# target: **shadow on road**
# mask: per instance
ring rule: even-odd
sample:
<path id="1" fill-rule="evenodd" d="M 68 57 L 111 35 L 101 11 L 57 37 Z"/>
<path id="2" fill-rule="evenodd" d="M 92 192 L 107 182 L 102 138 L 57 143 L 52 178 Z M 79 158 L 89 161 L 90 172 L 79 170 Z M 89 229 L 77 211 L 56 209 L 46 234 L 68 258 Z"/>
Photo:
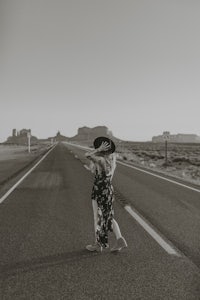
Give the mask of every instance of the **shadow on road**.
<path id="1" fill-rule="evenodd" d="M 11 275 L 14 275 L 28 272 L 51 267 L 62 265 L 76 261 L 77 262 L 86 259 L 95 257 L 102 254 L 93 252 L 89 252 L 85 249 L 80 249 L 82 250 L 65 253 L 61 253 L 47 256 L 43 257 L 35 258 L 31 260 L 17 262 L 13 264 L 9 264 L 5 265 L 0 268 L 0 277 L 5 279 L 7 277 Z"/>

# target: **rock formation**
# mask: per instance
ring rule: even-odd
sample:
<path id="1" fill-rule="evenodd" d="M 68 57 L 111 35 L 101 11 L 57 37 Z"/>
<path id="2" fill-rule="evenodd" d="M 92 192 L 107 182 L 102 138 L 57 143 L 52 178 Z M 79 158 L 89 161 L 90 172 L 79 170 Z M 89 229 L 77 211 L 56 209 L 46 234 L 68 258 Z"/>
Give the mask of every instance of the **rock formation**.
<path id="1" fill-rule="evenodd" d="M 15 129 L 13 129 L 12 132 L 12 136 L 8 137 L 6 142 L 4 143 L 8 144 L 25 145 L 29 144 L 28 143 L 28 134 L 30 134 L 31 138 L 31 143 L 34 144 L 38 142 L 38 139 L 34 136 L 31 135 L 31 129 L 23 129 L 19 131 L 18 131 Z"/>
<path id="2" fill-rule="evenodd" d="M 88 141 L 93 140 L 97 137 L 100 136 L 104 136 L 113 137 L 112 132 L 105 126 L 99 126 L 92 128 L 86 127 L 86 126 L 78 129 L 78 134 L 73 137 L 69 139 L 72 141 Z"/>

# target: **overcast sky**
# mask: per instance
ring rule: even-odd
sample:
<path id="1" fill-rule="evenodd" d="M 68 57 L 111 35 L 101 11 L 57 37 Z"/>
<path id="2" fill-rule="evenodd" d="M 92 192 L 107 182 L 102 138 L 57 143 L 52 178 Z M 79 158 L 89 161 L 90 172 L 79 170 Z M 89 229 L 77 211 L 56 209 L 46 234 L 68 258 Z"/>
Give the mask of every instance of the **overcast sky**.
<path id="1" fill-rule="evenodd" d="M 128 140 L 148 140 L 166 130 L 172 133 L 192 133 L 200 135 L 200 0 L 194 0 L 7 0 L 0 0 L 0 142 L 4 141 L 11 133 L 12 129 L 32 128 L 32 135 L 43 138 L 55 135 L 59 129 L 63 135 L 70 136 L 76 135 L 78 127 L 89 126 L 106 125 L 116 137 Z"/>

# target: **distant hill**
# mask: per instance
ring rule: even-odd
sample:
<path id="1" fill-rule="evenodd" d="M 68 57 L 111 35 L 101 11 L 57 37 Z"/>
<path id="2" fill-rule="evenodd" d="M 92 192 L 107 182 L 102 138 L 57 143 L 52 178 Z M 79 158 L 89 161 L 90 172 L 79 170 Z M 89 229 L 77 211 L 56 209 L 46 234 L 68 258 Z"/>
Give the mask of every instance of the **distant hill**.
<path id="1" fill-rule="evenodd" d="M 112 132 L 105 126 L 97 126 L 92 128 L 85 126 L 83 127 L 78 128 L 78 131 L 76 135 L 72 137 L 67 137 L 63 135 L 62 135 L 59 130 L 56 135 L 52 137 L 49 137 L 45 139 L 38 139 L 37 137 L 31 135 L 31 129 L 23 129 L 19 131 L 15 129 L 13 129 L 13 131 L 12 136 L 8 137 L 7 141 L 5 143 L 22 145 L 27 144 L 28 140 L 27 138 L 27 134 L 30 134 L 31 136 L 31 144 L 41 142 L 57 142 L 68 141 L 75 142 L 83 144 L 90 146 L 92 146 L 94 139 L 99 136 L 104 136 L 112 138 L 113 141 L 117 143 L 121 140 L 113 136 Z"/>
<path id="2" fill-rule="evenodd" d="M 55 142 L 69 141 L 69 138 L 65 136 L 61 135 L 60 131 L 57 131 L 59 132 L 55 135 L 57 136 L 51 137 L 50 137 L 46 140 L 50 142 L 53 140 L 54 142 L 57 141 Z"/>
<path id="3" fill-rule="evenodd" d="M 112 138 L 112 140 L 116 142 L 120 141 L 118 138 L 114 137 L 111 131 L 105 126 L 97 126 L 93 128 L 90 128 L 85 126 L 78 129 L 78 133 L 73 137 L 69 138 L 69 141 L 75 142 L 79 142 L 83 144 L 90 145 L 92 145 L 95 138 L 99 136 L 106 136 L 110 138 Z"/>
<path id="4" fill-rule="evenodd" d="M 200 136 L 199 136 L 195 134 L 171 134 L 169 133 L 168 137 L 168 141 L 172 143 L 200 143 Z M 160 135 L 152 137 L 152 142 L 155 143 L 159 143 L 164 141 L 164 133 L 161 135 Z"/>
<path id="5" fill-rule="evenodd" d="M 46 141 L 52 142 L 51 141 L 57 142 L 68 141 L 79 143 L 86 145 L 92 145 L 95 138 L 99 136 L 106 136 L 112 138 L 114 142 L 120 141 L 120 140 L 113 136 L 112 132 L 105 126 L 97 126 L 93 128 L 92 128 L 85 126 L 84 127 L 78 128 L 78 131 L 76 135 L 72 137 L 68 137 L 61 135 L 60 131 L 58 131 L 57 135 L 53 137 L 49 137 Z"/>

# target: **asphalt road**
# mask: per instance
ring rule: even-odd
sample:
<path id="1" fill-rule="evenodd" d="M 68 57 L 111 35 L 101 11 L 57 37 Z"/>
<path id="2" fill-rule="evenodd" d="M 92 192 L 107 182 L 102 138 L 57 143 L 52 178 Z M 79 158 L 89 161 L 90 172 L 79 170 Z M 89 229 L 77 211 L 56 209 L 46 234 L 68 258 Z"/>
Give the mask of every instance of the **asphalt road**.
<path id="1" fill-rule="evenodd" d="M 59 144 L 49 154 L 0 205 L 0 239 L 1 299 L 36 299 L 153 299 L 172 299 L 185 300 L 200 299 L 200 239 L 199 235 L 200 221 L 200 204 L 199 193 L 119 164 L 113 181 L 116 191 L 115 216 L 128 243 L 129 248 L 116 255 L 107 250 L 101 254 L 89 253 L 84 247 L 94 239 L 92 210 L 90 197 L 92 186 L 92 176 L 84 167 L 85 160 L 82 150 L 73 148 L 72 153 L 67 145 Z M 128 213 L 124 208 L 124 203 L 127 203 L 137 210 L 160 234 L 178 248 L 180 256 L 168 254 Z M 114 236 L 110 235 L 110 247 L 114 242 Z"/>

